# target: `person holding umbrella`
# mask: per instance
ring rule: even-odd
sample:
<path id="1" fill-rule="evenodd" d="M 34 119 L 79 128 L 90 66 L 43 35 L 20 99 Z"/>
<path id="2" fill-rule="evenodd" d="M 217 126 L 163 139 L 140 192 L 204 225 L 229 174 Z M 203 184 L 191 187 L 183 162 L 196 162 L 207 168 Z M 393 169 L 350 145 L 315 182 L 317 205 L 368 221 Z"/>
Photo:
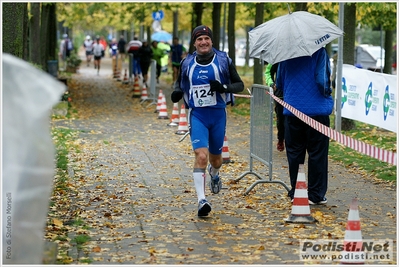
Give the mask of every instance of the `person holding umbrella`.
<path id="1" fill-rule="evenodd" d="M 330 65 L 330 61 L 326 50 L 323 46 L 310 57 L 306 56 L 294 58 L 280 62 L 277 72 L 276 87 L 283 91 L 285 102 L 292 106 L 316 121 L 329 127 L 331 122 L 329 116 L 333 110 L 333 103 L 330 76 L 331 72 Z M 284 108 L 283 114 L 285 115 L 285 137 L 286 153 L 289 165 L 289 172 L 292 189 L 288 193 L 289 197 L 293 200 L 298 172 L 299 164 L 304 164 L 306 153 L 308 153 L 308 192 L 309 204 L 326 204 L 327 200 L 326 196 L 328 181 L 328 161 L 329 139 L 327 136 L 319 132 L 292 114 L 288 109 Z"/>
<path id="2" fill-rule="evenodd" d="M 210 188 L 212 193 L 217 194 L 222 187 L 222 183 L 219 172 L 223 162 L 222 157 L 222 149 L 225 135 L 227 118 L 226 107 L 229 104 L 234 105 L 234 100 L 233 93 L 237 93 L 243 91 L 244 85 L 232 61 L 225 52 L 220 51 L 212 47 L 213 43 L 213 37 L 211 29 L 208 26 L 202 25 L 195 28 L 192 33 L 192 43 L 195 48 L 195 52 L 186 56 L 182 61 L 179 75 L 174 85 L 174 90 L 171 96 L 172 102 L 176 103 L 184 97 L 185 104 L 188 109 L 191 141 L 195 156 L 193 171 L 193 178 L 198 200 L 198 216 L 207 216 L 211 210 L 211 205 L 207 200 L 205 195 L 206 173 L 207 164 L 210 177 Z"/>
<path id="3" fill-rule="evenodd" d="M 325 48 L 326 45 L 344 34 L 342 30 L 324 17 L 303 11 L 290 12 L 289 13 L 266 22 L 256 27 L 249 32 L 249 51 L 250 57 L 259 58 L 271 64 L 279 63 L 276 80 L 276 87 L 282 90 L 285 102 L 310 117 L 326 126 L 330 125 L 329 117 L 333 109 L 333 100 L 331 96 L 330 61 Z M 289 174 L 292 188 L 287 195 L 293 200 L 299 165 L 304 164 L 306 153 L 308 153 L 308 192 L 309 204 L 326 204 L 327 200 L 325 196 L 327 191 L 328 175 L 328 156 L 329 138 L 304 123 L 284 107 L 283 113 L 285 117 L 285 147 L 289 165 Z"/>

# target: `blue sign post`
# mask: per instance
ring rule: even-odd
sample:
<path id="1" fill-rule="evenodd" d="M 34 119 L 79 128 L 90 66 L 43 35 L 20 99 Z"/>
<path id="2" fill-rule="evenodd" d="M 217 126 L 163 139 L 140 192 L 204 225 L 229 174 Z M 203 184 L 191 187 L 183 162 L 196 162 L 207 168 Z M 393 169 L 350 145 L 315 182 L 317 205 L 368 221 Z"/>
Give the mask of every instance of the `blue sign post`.
<path id="1" fill-rule="evenodd" d="M 164 17 L 164 12 L 161 10 L 157 11 L 152 13 L 152 18 L 157 21 L 161 21 Z"/>

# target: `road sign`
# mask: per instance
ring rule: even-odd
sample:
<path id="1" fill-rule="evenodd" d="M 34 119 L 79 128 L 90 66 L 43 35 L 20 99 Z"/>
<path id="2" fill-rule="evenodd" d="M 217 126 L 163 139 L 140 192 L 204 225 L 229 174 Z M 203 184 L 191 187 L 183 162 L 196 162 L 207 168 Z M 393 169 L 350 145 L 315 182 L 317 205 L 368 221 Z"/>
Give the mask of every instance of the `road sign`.
<path id="1" fill-rule="evenodd" d="M 157 11 L 152 13 L 152 18 L 157 21 L 159 21 L 163 19 L 164 17 L 164 12 L 161 10 Z"/>
<path id="2" fill-rule="evenodd" d="M 157 32 L 163 29 L 162 28 L 160 21 L 156 20 L 154 20 L 152 24 L 152 29 L 153 27 L 154 32 Z"/>

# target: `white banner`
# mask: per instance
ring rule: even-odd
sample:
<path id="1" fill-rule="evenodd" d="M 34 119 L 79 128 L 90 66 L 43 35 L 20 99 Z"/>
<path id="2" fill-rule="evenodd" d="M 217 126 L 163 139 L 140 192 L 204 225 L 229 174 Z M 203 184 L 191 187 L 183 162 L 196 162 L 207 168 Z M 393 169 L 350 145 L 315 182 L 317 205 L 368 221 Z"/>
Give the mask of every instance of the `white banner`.
<path id="1" fill-rule="evenodd" d="M 341 113 L 342 117 L 359 121 L 392 131 L 397 133 L 397 110 L 396 106 L 397 88 L 397 76 L 374 72 L 367 70 L 359 69 L 352 65 L 344 64 L 342 72 L 342 90 Z"/>

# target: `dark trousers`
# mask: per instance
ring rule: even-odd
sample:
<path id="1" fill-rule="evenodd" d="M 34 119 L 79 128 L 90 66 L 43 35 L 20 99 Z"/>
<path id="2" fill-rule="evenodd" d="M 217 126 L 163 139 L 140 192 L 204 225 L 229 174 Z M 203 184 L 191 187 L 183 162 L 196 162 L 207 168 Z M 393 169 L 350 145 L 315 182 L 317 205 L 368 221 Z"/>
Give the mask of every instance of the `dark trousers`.
<path id="1" fill-rule="evenodd" d="M 161 74 L 162 65 L 161 67 L 161 65 L 157 63 L 156 66 L 156 77 L 158 80 Z"/>
<path id="2" fill-rule="evenodd" d="M 142 74 L 140 63 L 140 59 L 138 58 L 134 58 L 133 61 L 133 74 L 134 76 Z"/>
<path id="3" fill-rule="evenodd" d="M 310 201 L 317 202 L 321 201 L 327 192 L 328 176 L 328 160 L 329 138 L 321 133 L 315 130 L 296 117 L 292 116 L 285 116 L 285 137 L 286 153 L 289 165 L 289 172 L 291 184 L 291 189 L 288 194 L 293 199 L 297 179 L 299 164 L 304 164 L 306 153 L 308 153 L 308 169 L 305 168 L 305 173 L 307 170 L 308 197 Z M 330 121 L 329 116 L 312 116 L 313 119 L 329 127 L 330 125 Z"/>
<path id="4" fill-rule="evenodd" d="M 283 114 L 284 107 L 280 104 L 277 102 L 275 102 L 275 110 L 277 122 L 277 137 L 279 141 L 284 141 L 285 137 L 285 131 L 284 118 L 285 116 Z"/>

